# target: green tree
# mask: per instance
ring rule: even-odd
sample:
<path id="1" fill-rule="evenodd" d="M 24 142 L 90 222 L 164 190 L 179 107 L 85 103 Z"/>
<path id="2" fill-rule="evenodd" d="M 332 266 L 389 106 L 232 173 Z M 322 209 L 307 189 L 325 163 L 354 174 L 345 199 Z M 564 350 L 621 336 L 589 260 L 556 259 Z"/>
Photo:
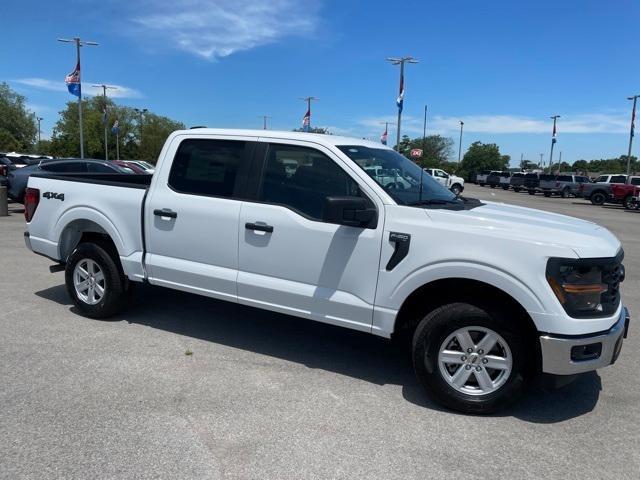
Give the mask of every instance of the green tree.
<path id="1" fill-rule="evenodd" d="M 35 114 L 27 109 L 25 97 L 14 92 L 6 82 L 0 83 L 0 151 L 8 151 L 12 150 L 27 151 L 31 151 L 35 143 L 37 132 L 37 126 L 35 118 Z"/>
<path id="2" fill-rule="evenodd" d="M 411 140 L 408 136 L 404 135 L 401 140 L 399 152 L 424 167 L 431 168 L 435 167 L 442 168 L 449 167 L 451 170 L 451 164 L 446 165 L 453 152 L 453 146 L 454 142 L 451 138 L 438 135 L 430 135 L 424 138 L 420 137 Z M 412 149 L 419 149 L 423 150 L 422 156 L 417 158 L 410 157 L 410 153 Z"/>
<path id="3" fill-rule="evenodd" d="M 462 160 L 458 173 L 467 176 L 472 173 L 482 170 L 507 170 L 510 158 L 508 155 L 501 155 L 497 144 L 483 144 L 482 142 L 476 141 L 470 145 Z"/>
<path id="4" fill-rule="evenodd" d="M 107 140 L 110 159 L 116 159 L 116 138 L 111 129 L 117 118 L 119 126 L 120 159 L 136 159 L 145 160 L 155 163 L 165 140 L 172 131 L 185 128 L 184 124 L 149 112 L 141 118 L 131 107 L 115 105 L 112 100 L 101 97 L 93 97 L 83 101 L 83 129 L 85 158 L 104 158 L 104 134 L 105 130 L 104 115 L 105 105 L 107 112 Z M 79 135 L 77 102 L 67 102 L 67 108 L 60 113 L 60 118 L 54 128 L 51 144 L 51 154 L 62 157 L 79 157 Z"/>

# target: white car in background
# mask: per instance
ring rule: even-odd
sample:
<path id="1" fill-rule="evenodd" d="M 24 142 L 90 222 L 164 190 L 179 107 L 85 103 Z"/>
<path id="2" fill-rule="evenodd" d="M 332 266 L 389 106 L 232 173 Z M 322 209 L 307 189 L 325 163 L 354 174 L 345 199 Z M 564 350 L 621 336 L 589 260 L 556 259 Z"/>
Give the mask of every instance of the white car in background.
<path id="1" fill-rule="evenodd" d="M 437 182 L 451 190 L 455 195 L 459 195 L 464 189 L 464 179 L 460 177 L 453 175 L 449 174 L 441 169 L 429 168 L 424 168 L 425 172 L 432 176 Z"/>

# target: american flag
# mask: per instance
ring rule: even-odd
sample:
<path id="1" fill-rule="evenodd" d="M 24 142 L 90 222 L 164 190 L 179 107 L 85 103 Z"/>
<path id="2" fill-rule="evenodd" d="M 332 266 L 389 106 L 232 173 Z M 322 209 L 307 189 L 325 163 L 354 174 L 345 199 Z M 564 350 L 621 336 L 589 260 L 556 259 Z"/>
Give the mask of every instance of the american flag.
<path id="1" fill-rule="evenodd" d="M 302 125 L 303 131 L 309 131 L 310 123 L 310 115 L 311 117 L 310 106 L 303 118 Z"/>
<path id="2" fill-rule="evenodd" d="M 68 88 L 69 93 L 76 96 L 80 97 L 81 93 L 80 66 L 79 60 L 74 70 L 65 77 L 65 82 Z"/>
<path id="3" fill-rule="evenodd" d="M 400 112 L 402 112 L 403 107 L 404 89 L 404 78 L 403 73 L 400 78 L 400 81 L 399 94 L 396 101 L 399 111 Z"/>
<path id="4" fill-rule="evenodd" d="M 385 129 L 383 133 L 380 138 L 380 140 L 383 145 L 387 145 L 388 133 L 388 127 L 385 123 Z"/>

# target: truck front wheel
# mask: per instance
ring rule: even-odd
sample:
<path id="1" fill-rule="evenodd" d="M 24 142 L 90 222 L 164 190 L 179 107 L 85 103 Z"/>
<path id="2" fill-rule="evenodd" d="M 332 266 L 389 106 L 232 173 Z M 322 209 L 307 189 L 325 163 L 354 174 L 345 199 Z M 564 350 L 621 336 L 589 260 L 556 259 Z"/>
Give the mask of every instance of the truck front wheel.
<path id="1" fill-rule="evenodd" d="M 75 305 L 83 315 L 92 318 L 101 319 L 113 316 L 125 305 L 126 283 L 121 271 L 109 250 L 108 246 L 94 243 L 80 243 L 70 256 L 65 269 L 65 279 L 67 290 Z"/>
<path id="2" fill-rule="evenodd" d="M 528 343 L 512 317 L 503 316 L 499 312 L 466 303 L 452 303 L 438 308 L 425 316 L 416 329 L 413 339 L 413 363 L 419 381 L 434 400 L 449 408 L 466 413 L 487 414 L 503 408 L 517 400 L 523 392 L 530 378 L 532 353 Z"/>

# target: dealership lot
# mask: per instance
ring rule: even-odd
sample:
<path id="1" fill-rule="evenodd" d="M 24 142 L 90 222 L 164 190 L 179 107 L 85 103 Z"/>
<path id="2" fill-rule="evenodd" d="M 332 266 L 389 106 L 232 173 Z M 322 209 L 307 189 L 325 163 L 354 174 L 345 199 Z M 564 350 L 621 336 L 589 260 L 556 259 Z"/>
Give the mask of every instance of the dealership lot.
<path id="1" fill-rule="evenodd" d="M 595 207 L 581 199 L 547 198 L 468 185 L 463 195 L 544 209 L 594 221 L 612 230 L 625 245 L 627 274 L 622 294 L 634 320 L 620 360 L 614 366 L 583 377 L 566 389 L 550 393 L 536 388 L 518 406 L 493 417 L 471 417 L 443 411 L 427 400 L 414 378 L 408 357 L 384 340 L 346 330 L 158 288 L 143 287 L 136 293 L 136 307 L 107 323 L 77 316 L 65 292 L 63 273 L 48 274 L 49 260 L 27 252 L 22 241 L 24 222 L 17 204 L 10 205 L 11 217 L 0 219 L 0 478 L 386 478 L 556 478 L 636 478 L 640 467 L 640 380 L 634 368 L 640 359 L 636 320 L 640 312 L 640 214 L 615 206 Z"/>

